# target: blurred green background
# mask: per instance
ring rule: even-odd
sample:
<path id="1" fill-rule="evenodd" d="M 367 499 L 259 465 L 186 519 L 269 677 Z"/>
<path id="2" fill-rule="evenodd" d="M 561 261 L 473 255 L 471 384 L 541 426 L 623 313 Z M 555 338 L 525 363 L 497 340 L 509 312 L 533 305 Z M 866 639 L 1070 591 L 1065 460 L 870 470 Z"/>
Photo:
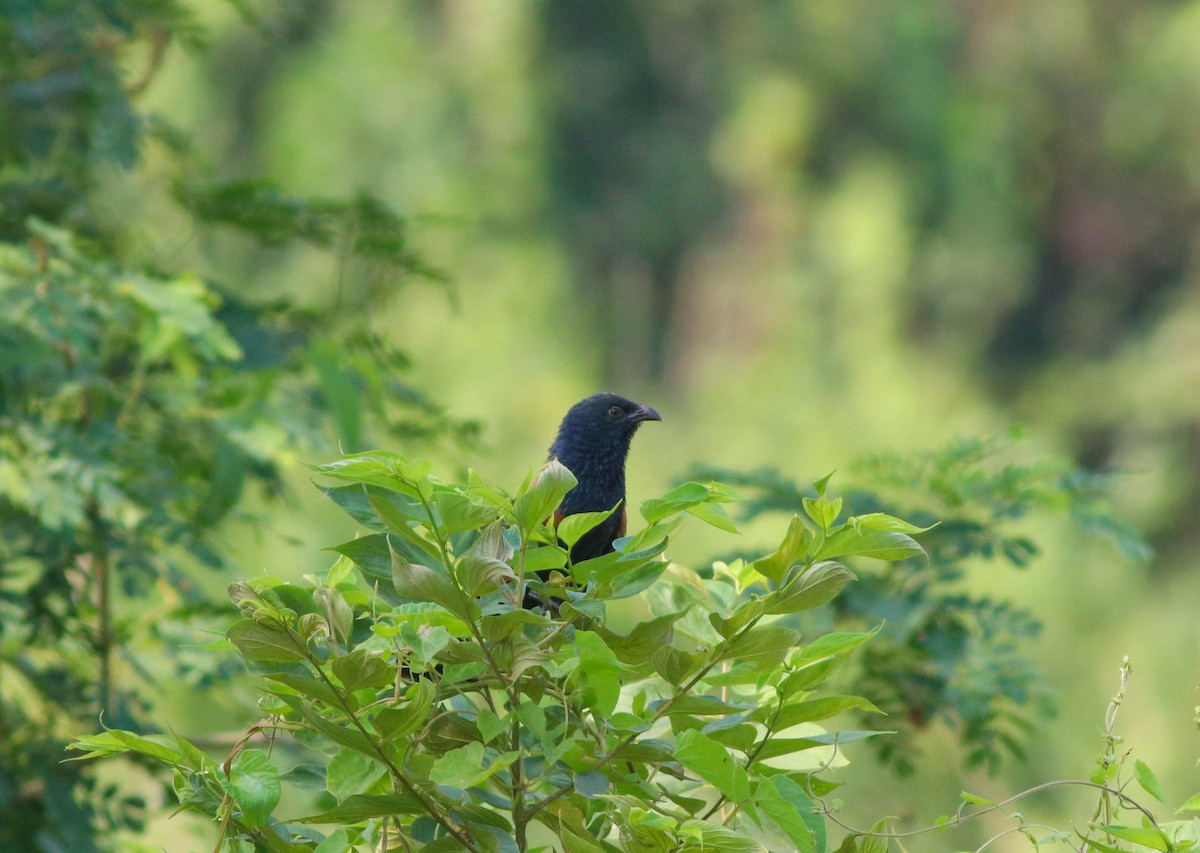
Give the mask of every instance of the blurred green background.
<path id="1" fill-rule="evenodd" d="M 1065 454 L 1085 469 L 1117 472 L 1114 512 L 1147 534 L 1156 556 L 1142 565 L 1055 517 L 1028 523 L 1045 551 L 1028 570 L 974 574 L 968 587 L 1028 606 L 1046 626 L 1031 655 L 1056 687 L 1058 715 L 1034 731 L 1025 762 L 1009 761 L 998 778 L 960 775 L 953 734 L 933 725 L 923 737 L 924 759 L 911 783 L 875 769 L 864 749 L 844 773 L 848 820 L 860 826 L 892 813 L 908 828 L 954 811 L 961 788 L 995 798 L 1043 780 L 1088 775 L 1122 655 L 1133 659 L 1133 680 L 1117 726 L 1180 801 L 1195 789 L 1200 524 L 1200 83 L 1200 2 L 882 2 L 575 0 L 315 0 L 254 6 L 254 23 L 224 1 L 189 2 L 208 35 L 204 50 L 170 49 L 136 105 L 183 129 L 213 180 L 266 177 L 291 194 L 340 197 L 365 188 L 412 217 L 412 242 L 453 284 L 408 284 L 397 298 L 368 299 L 327 255 L 252 248 L 232 237 L 204 234 L 160 192 L 171 171 L 152 150 L 131 170 L 111 168 L 100 177 L 98 203 L 148 263 L 197 273 L 253 302 L 285 297 L 371 330 L 408 354 L 410 382 L 456 419 L 481 423 L 477 441 L 391 449 L 430 455 L 447 475 L 471 466 L 512 485 L 541 461 L 562 412 L 583 395 L 609 389 L 657 407 L 665 420 L 640 432 L 630 457 L 630 495 L 635 504 L 678 481 L 694 463 L 737 468 L 774 467 L 804 483 L 875 452 L 916 450 L 1024 425 L 1023 457 Z M 254 521 L 230 520 L 218 534 L 245 574 L 303 575 L 330 562 L 319 549 L 354 534 L 293 461 L 282 470 L 293 497 L 254 505 Z M 186 688 L 161 700 L 159 716 L 184 733 L 224 724 Z M 1031 819 L 1090 818 L 1089 797 L 1057 794 L 1019 807 Z M 979 845 L 996 822 L 954 835 L 921 837 L 909 849 L 950 850 Z M 783 524 L 751 528 L 745 548 L 769 547 Z M 681 561 L 712 556 L 703 535 Z M 143 51 L 125 57 L 132 80 L 147 61 Z M 316 459 L 321 462 L 339 453 L 335 434 Z M 214 591 L 233 578 L 204 576 Z"/>

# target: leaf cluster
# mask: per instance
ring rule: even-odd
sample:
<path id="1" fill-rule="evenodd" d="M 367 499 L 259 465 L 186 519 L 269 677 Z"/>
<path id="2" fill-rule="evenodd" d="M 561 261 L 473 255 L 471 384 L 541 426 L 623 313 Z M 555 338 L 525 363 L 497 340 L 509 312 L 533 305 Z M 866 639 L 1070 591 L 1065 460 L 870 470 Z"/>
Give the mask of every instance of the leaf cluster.
<path id="1" fill-rule="evenodd" d="M 431 850 L 580 851 L 827 849 L 825 823 L 815 800 L 836 786 L 819 774 L 840 758 L 840 746 L 880 732 L 826 730 L 823 723 L 848 711 L 878 712 L 865 698 L 825 693 L 821 687 L 874 632 L 835 632 L 803 637 L 785 621 L 834 600 L 854 577 L 839 560 L 856 554 L 894 560 L 920 554 L 916 527 L 879 512 L 837 523 L 839 500 L 821 495 L 793 520 L 777 550 L 755 561 L 716 565 L 705 577 L 664 557 L 670 540 L 689 516 L 730 531 L 731 490 L 715 482 L 689 482 L 640 507 L 644 525 L 606 555 L 573 564 L 569 544 L 601 521 L 606 512 L 569 517 L 556 530 L 548 520 L 576 479 L 555 461 L 511 493 L 474 472 L 460 485 L 442 482 L 420 461 L 374 450 L 315 468 L 339 483 L 324 492 L 371 532 L 331 549 L 340 555 L 328 571 L 297 586 L 266 577 L 230 587 L 242 616 L 226 634 L 263 687 L 266 719 L 255 728 L 293 734 L 292 743 L 275 742 L 286 760 L 241 745 L 218 772 L 179 737 L 156 738 L 153 746 L 114 729 L 74 743 L 88 758 L 133 751 L 173 766 L 181 806 L 221 820 L 228 849 L 341 851 L 363 845 Z M 273 814 L 289 784 L 318 790 L 316 811 L 282 819 Z M 552 607 L 524 609 L 530 588 Z"/>
<path id="2" fill-rule="evenodd" d="M 851 687 L 888 712 L 896 725 L 915 731 L 939 719 L 958 731 L 966 765 L 995 769 L 1005 754 L 1018 754 L 1035 718 L 1052 713 L 1051 690 L 1025 650 L 1041 631 L 1038 619 L 1010 602 L 964 592 L 962 581 L 967 572 L 992 570 L 998 564 L 1023 569 L 1039 552 L 1021 523 L 1034 512 L 1063 512 L 1087 529 L 1108 535 L 1131 557 L 1146 558 L 1145 542 L 1113 516 L 1105 501 L 1105 479 L 1054 460 L 1031 465 L 1012 460 L 1017 435 L 995 438 L 962 440 L 937 450 L 905 455 L 885 454 L 863 461 L 849 473 L 854 485 L 845 494 L 845 511 L 856 514 L 890 513 L 932 528 L 921 538 L 928 559 L 856 565 L 861 580 L 824 613 L 825 625 L 848 630 L 884 623 L 878 639 L 865 650 Z M 742 472 L 701 468 L 696 475 L 717 477 L 749 495 L 742 517 L 798 512 L 818 494 L 773 470 Z M 910 771 L 917 756 L 914 738 L 898 737 L 875 742 L 881 757 L 901 773 Z"/>

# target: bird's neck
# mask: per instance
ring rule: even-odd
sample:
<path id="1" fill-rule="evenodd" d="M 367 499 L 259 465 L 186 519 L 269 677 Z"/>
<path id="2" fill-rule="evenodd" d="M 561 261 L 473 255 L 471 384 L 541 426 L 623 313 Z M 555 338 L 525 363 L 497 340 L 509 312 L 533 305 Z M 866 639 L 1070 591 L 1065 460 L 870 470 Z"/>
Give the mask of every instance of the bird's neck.
<path id="1" fill-rule="evenodd" d="M 625 460 L 629 446 L 600 448 L 590 450 L 552 448 L 551 456 L 557 457 L 560 462 L 571 471 L 579 482 L 564 499 L 563 508 L 569 512 L 604 511 L 610 509 L 625 497 Z"/>

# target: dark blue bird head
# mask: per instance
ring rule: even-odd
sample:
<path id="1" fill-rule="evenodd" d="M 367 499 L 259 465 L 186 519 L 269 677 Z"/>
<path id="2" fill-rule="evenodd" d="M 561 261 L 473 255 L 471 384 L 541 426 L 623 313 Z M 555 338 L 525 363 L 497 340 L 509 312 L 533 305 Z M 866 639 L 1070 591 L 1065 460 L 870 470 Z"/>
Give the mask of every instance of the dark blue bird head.
<path id="1" fill-rule="evenodd" d="M 573 406 L 565 416 L 549 452 L 550 458 L 556 458 L 574 474 L 579 483 L 565 498 L 560 511 L 564 514 L 609 510 L 625 497 L 625 461 L 634 433 L 643 422 L 650 420 L 659 421 L 662 417 L 652 408 L 635 403 L 616 394 L 600 393 L 587 398 Z"/>

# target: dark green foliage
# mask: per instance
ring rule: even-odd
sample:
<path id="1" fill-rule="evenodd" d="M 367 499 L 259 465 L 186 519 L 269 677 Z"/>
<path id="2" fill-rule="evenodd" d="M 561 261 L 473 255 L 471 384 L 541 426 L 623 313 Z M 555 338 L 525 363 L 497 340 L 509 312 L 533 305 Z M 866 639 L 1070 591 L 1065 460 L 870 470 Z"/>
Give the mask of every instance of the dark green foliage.
<path id="1" fill-rule="evenodd" d="M 1027 646 L 1041 632 L 1038 620 L 1009 602 L 967 593 L 962 583 L 966 573 L 1008 566 L 1019 570 L 1037 555 L 1037 547 L 1020 524 L 1032 512 L 1064 511 L 1086 528 L 1109 534 L 1128 556 L 1146 558 L 1146 546 L 1134 533 L 1114 519 L 1104 503 L 1103 478 L 1086 475 L 1060 462 L 1029 466 L 1006 461 L 1014 453 L 1011 437 L 989 441 L 964 440 L 937 451 L 900 456 L 878 456 L 856 466 L 846 478 L 861 485 L 846 492 L 845 511 L 856 516 L 879 511 L 902 516 L 929 528 L 921 537 L 928 558 L 857 566 L 860 580 L 841 596 L 821 624 L 856 630 L 883 623 L 879 638 L 865 650 L 852 688 L 889 713 L 896 725 L 918 730 L 938 719 L 958 730 L 968 766 L 983 765 L 993 771 L 1005 752 L 1018 755 L 1035 718 L 1052 713 L 1051 690 L 1028 657 Z M 695 475 L 718 477 L 750 495 L 744 507 L 745 517 L 801 511 L 814 493 L 773 471 L 738 472 L 702 468 Z M 875 741 L 881 757 L 903 773 L 912 769 L 915 745 L 910 736 Z"/>
<path id="2" fill-rule="evenodd" d="M 150 267 L 126 250 L 139 239 L 114 227 L 97 188 L 138 167 L 146 146 L 159 145 L 180 173 L 196 172 L 189 138 L 135 105 L 173 43 L 200 48 L 203 36 L 186 6 L 172 1 L 7 3 L 0 3 L 0 849 L 88 851 L 115 829 L 140 827 L 145 805 L 60 762 L 64 740 L 97 720 L 137 730 L 143 724 L 156 670 L 203 686 L 228 677 L 230 668 L 192 648 L 214 609 L 198 592 L 192 573 L 229 565 L 211 535 L 253 485 L 272 496 L 281 489 L 276 461 L 289 449 L 335 438 L 355 450 L 377 429 L 417 444 L 474 437 L 475 425 L 455 422 L 403 380 L 411 368 L 405 355 L 369 331 L 347 330 L 337 309 L 301 313 L 285 303 L 258 304 L 231 272 L 237 299 L 185 271 Z M 445 280 L 410 247 L 406 221 L 372 196 L 314 201 L 291 197 L 263 183 L 248 182 L 178 193 L 199 228 L 233 225 L 257 243 L 278 247 L 302 241 L 337 254 L 340 281 L 368 283 L 361 291 L 375 309 L 385 307 L 404 279 Z M 119 610 L 116 601 L 137 598 L 140 606 Z"/>
<path id="3" fill-rule="evenodd" d="M 784 622 L 835 599 L 855 576 L 831 557 L 901 559 L 921 554 L 914 526 L 883 513 L 837 521 L 839 501 L 821 496 L 806 505 L 810 521 L 794 520 L 777 551 L 751 563 L 716 564 L 705 577 L 662 556 L 688 516 L 736 533 L 724 507 L 737 498 L 717 483 L 687 483 L 641 505 L 643 527 L 617 542 L 617 552 L 572 564 L 564 548 L 604 519 L 605 513 L 574 514 L 556 530 L 547 521 L 577 480 L 555 461 L 511 494 L 472 472 L 466 484 L 443 484 L 423 462 L 375 450 L 314 469 L 343 483 L 325 493 L 375 533 L 333 549 L 345 556 L 300 587 L 271 580 L 234 584 L 229 591 L 242 616 L 226 634 L 267 695 L 259 705 L 267 714 L 219 764 L 176 735 L 145 738 L 115 728 L 72 744 L 89 758 L 130 752 L 172 766 L 181 807 L 220 821 L 222 850 L 345 851 L 353 846 L 478 851 L 796 850 L 826 852 L 825 796 L 837 786 L 821 775 L 846 745 L 881 732 L 830 730 L 826 722 L 848 712 L 879 714 L 865 698 L 824 693 L 824 684 L 874 632 L 801 635 Z M 308 814 L 274 817 L 284 786 L 321 792 Z M 524 609 L 527 586 L 559 604 L 549 611 Z M 250 746 L 257 733 L 293 734 L 273 743 L 271 755 Z M 557 566 L 544 581 L 535 571 Z"/>

